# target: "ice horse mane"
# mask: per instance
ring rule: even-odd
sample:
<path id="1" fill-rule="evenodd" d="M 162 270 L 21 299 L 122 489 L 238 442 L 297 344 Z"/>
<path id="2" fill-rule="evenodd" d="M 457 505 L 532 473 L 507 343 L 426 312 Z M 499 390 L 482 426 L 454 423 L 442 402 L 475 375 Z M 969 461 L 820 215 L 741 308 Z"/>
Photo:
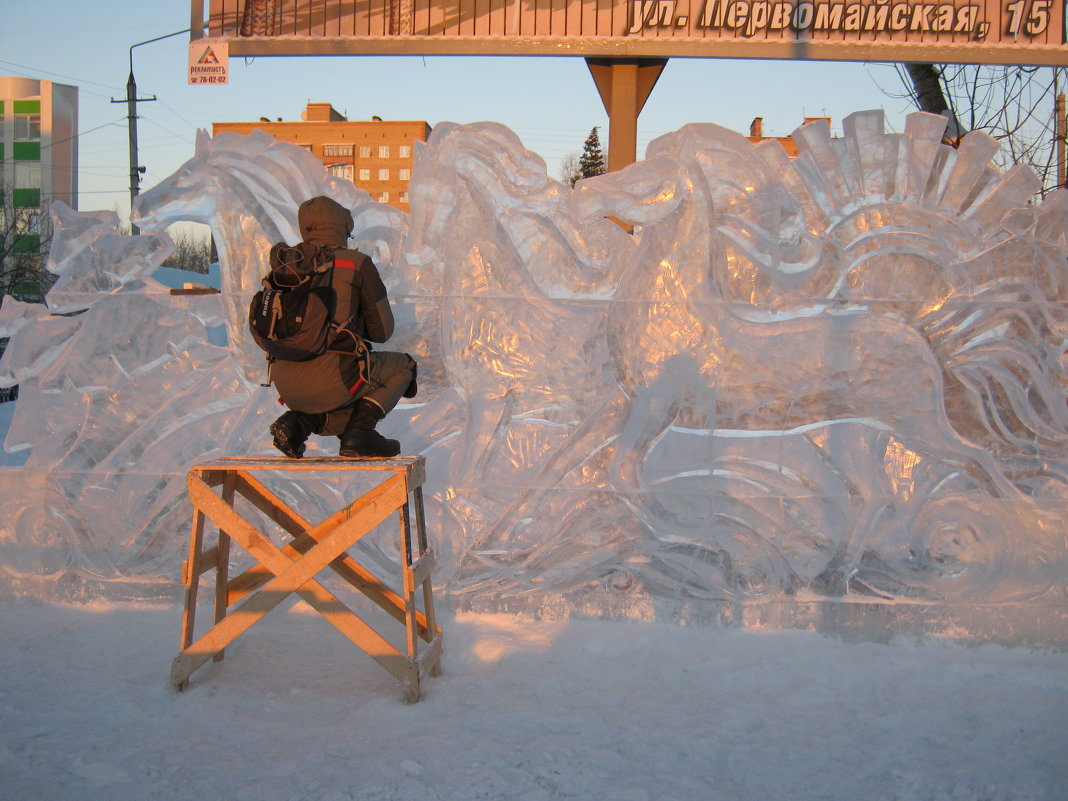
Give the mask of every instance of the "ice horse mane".
<path id="1" fill-rule="evenodd" d="M 277 241 L 300 241 L 295 215 L 301 201 L 317 195 L 328 195 L 350 208 L 369 197 L 348 182 L 334 180 L 313 155 L 294 145 L 280 142 L 258 129 L 247 136 L 227 132 L 210 138 L 204 130 L 198 131 L 195 154 L 173 175 L 137 198 L 133 217 L 145 230 L 158 230 L 181 220 L 208 224 L 219 251 L 228 336 L 246 374 L 262 369 L 262 354 L 257 352 L 246 331 L 245 318 L 248 301 L 264 274 L 267 254 L 271 246 Z"/>
<path id="2" fill-rule="evenodd" d="M 492 221 L 493 246 L 507 261 L 497 273 L 497 283 L 510 291 L 535 293 L 547 297 L 610 296 L 619 277 L 618 265 L 633 247 L 631 239 L 595 209 L 584 207 L 573 190 L 548 176 L 542 157 L 526 149 L 514 132 L 500 124 L 485 122 L 467 125 L 443 122 L 435 127 L 427 143 L 418 149 L 412 188 L 412 238 L 408 245 L 413 258 L 424 260 L 435 251 L 449 269 L 455 269 L 456 257 L 476 241 L 463 233 L 465 229 Z"/>
<path id="3" fill-rule="evenodd" d="M 200 160 L 223 185 L 224 190 L 235 196 L 245 196 L 255 200 L 255 204 L 244 211 L 256 219 L 263 230 L 263 235 L 270 240 L 298 241 L 300 237 L 295 224 L 297 208 L 302 201 L 319 194 L 335 194 L 340 186 L 331 180 L 319 160 L 307 151 L 279 141 L 258 129 L 246 136 L 226 132 L 210 138 L 202 130 L 198 135 L 195 159 Z"/>

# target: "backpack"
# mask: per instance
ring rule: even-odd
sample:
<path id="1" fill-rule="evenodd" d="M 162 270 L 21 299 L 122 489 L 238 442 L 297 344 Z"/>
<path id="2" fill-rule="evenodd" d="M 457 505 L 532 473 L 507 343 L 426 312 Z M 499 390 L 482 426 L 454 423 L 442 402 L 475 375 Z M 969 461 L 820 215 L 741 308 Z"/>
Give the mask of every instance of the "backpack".
<path id="1" fill-rule="evenodd" d="M 338 328 L 333 318 L 337 298 L 333 286 L 334 249 L 304 242 L 292 247 L 279 243 L 273 246 L 270 255 L 270 272 L 262 279 L 263 288 L 255 294 L 249 308 L 249 326 L 252 337 L 259 347 L 267 353 L 268 360 L 307 361 L 326 352 Z"/>

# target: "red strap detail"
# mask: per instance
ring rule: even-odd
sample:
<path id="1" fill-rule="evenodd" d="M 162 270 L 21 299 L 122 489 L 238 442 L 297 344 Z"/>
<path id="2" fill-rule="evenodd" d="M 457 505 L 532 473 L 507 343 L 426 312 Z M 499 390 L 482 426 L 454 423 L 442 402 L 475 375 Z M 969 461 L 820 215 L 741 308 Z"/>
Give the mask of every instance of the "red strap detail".
<path id="1" fill-rule="evenodd" d="M 285 405 L 285 403 L 284 401 L 280 396 L 277 400 L 278 404 L 281 405 Z"/>
<path id="2" fill-rule="evenodd" d="M 354 395 L 357 390 L 364 382 L 364 378 L 361 376 L 358 380 L 349 390 L 349 394 Z"/>
<path id="3" fill-rule="evenodd" d="M 334 263 L 336 267 L 340 267 L 350 269 L 356 269 L 356 263 L 350 260 L 344 259 L 335 258 Z"/>

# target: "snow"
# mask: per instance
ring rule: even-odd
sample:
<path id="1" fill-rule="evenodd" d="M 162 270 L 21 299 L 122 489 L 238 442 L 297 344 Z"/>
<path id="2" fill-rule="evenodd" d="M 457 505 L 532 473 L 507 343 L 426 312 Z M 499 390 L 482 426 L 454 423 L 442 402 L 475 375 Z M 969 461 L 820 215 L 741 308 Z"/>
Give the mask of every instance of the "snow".
<path id="1" fill-rule="evenodd" d="M 424 801 L 490 799 L 651 801 L 921 799 L 1048 801 L 1068 797 L 1068 654 L 987 645 L 964 646 L 936 640 L 852 644 L 808 632 L 767 632 L 678 626 L 663 622 L 542 622 L 499 614 L 446 616 L 443 673 L 424 682 L 422 700 L 410 705 L 403 687 L 298 600 L 278 608 L 230 647 L 223 662 L 202 667 L 182 694 L 168 686 L 169 661 L 177 654 L 181 613 L 179 606 L 100 604 L 78 607 L 2 600 L 0 667 L 0 798 L 40 801 L 162 801 L 166 799 Z"/>
<path id="2" fill-rule="evenodd" d="M 182 269 L 158 266 L 152 274 L 152 278 L 168 288 L 181 289 L 188 284 L 199 285 L 219 289 L 221 284 L 220 262 L 214 262 L 208 266 L 209 272 L 205 274 L 195 273 Z"/>

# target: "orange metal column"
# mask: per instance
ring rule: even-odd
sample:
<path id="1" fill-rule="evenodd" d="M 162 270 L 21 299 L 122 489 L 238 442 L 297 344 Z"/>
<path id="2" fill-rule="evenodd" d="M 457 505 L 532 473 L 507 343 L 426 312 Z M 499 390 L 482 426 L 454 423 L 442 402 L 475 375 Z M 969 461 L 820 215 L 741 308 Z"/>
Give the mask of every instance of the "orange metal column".
<path id="1" fill-rule="evenodd" d="M 609 128 L 607 169 L 612 172 L 635 162 L 637 154 L 637 119 L 667 62 L 666 58 L 617 59 L 587 57 L 586 61 L 609 118 Z"/>

